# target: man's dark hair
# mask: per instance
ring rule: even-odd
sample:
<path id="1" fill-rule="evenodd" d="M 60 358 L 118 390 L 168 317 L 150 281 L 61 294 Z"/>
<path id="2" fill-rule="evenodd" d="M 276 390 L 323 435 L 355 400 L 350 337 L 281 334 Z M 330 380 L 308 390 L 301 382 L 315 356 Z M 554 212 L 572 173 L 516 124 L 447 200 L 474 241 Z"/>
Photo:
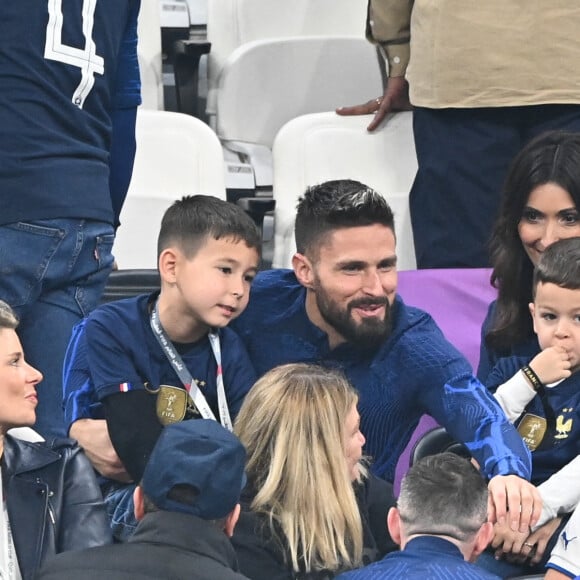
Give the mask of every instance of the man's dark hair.
<path id="1" fill-rule="evenodd" d="M 552 283 L 560 287 L 573 290 L 580 289 L 580 238 L 576 237 L 557 241 L 550 245 L 543 253 L 534 271 L 533 284 L 533 296 L 535 297 L 536 290 L 539 283 Z"/>
<path id="2" fill-rule="evenodd" d="M 171 500 L 192 506 L 196 501 L 199 495 L 199 490 L 192 485 L 184 484 L 180 484 L 175 486 L 169 491 L 168 496 Z M 144 509 L 145 513 L 150 513 L 158 511 L 160 510 L 151 499 L 144 493 Z"/>
<path id="3" fill-rule="evenodd" d="M 241 207 L 209 195 L 184 196 L 181 200 L 175 201 L 164 214 L 158 239 L 158 257 L 164 249 L 174 245 L 178 246 L 188 258 L 192 257 L 206 240 L 209 236 L 215 239 L 232 238 L 236 241 L 244 241 L 248 247 L 254 248 L 260 253 L 261 239 L 257 226 Z"/>
<path id="4" fill-rule="evenodd" d="M 413 465 L 402 481 L 398 504 L 401 519 L 407 536 L 418 534 L 446 535 L 462 541 L 467 541 L 476 533 L 487 520 L 487 512 L 488 490 L 485 481 L 479 471 L 466 459 L 452 453 L 447 452 L 423 458 Z"/>
<path id="5" fill-rule="evenodd" d="M 360 182 L 351 180 L 333 180 L 308 188 L 303 196 L 299 199 L 295 224 L 295 236 L 297 251 L 302 254 L 313 256 L 317 255 L 319 249 L 328 234 L 337 229 L 381 224 L 389 228 L 394 232 L 394 217 L 391 209 L 383 196 L 374 190 Z"/>

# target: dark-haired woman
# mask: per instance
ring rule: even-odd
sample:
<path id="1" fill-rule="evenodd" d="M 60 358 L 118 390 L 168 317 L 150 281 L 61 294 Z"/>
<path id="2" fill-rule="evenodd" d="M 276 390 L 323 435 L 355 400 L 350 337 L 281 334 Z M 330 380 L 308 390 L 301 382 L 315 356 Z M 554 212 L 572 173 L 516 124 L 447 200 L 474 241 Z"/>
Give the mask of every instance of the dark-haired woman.
<path id="1" fill-rule="evenodd" d="M 544 249 L 558 239 L 580 236 L 580 134 L 555 131 L 541 135 L 527 145 L 512 162 L 506 181 L 498 219 L 495 224 L 490 243 L 492 270 L 491 282 L 498 290 L 498 299 L 491 304 L 482 328 L 481 354 L 477 375 L 483 383 L 499 358 L 513 355 L 532 356 L 540 351 L 534 332 L 528 306 L 532 299 L 532 277 L 534 267 Z"/>

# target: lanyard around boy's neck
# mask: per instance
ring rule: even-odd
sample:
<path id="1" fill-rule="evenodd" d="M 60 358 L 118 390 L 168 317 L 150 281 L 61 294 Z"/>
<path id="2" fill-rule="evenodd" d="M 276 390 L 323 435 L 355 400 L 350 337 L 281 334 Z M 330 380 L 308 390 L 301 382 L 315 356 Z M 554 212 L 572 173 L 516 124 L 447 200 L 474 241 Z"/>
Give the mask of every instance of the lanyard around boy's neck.
<path id="1" fill-rule="evenodd" d="M 151 313 L 150 320 L 151 329 L 165 355 L 181 381 L 184 387 L 191 397 L 198 410 L 203 418 L 216 420 L 214 413 L 209 406 L 205 397 L 201 391 L 160 323 L 157 300 Z M 209 341 L 217 365 L 216 380 L 217 398 L 221 424 L 230 431 L 234 430 L 227 403 L 223 379 L 220 341 L 217 331 L 208 332 Z"/>

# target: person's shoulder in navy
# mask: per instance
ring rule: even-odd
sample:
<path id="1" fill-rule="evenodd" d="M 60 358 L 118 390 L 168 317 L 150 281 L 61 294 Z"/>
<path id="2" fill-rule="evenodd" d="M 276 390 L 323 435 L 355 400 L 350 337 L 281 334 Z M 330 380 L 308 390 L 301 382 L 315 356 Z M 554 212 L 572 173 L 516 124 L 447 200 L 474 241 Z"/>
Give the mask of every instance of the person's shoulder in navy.
<path id="1" fill-rule="evenodd" d="M 343 580 L 383 580 L 395 578 L 403 578 L 411 580 L 438 580 L 456 578 L 464 580 L 499 580 L 498 576 L 492 574 L 466 561 L 458 548 L 450 542 L 442 538 L 430 536 L 419 536 L 408 541 L 403 551 L 389 553 L 383 559 L 368 566 L 339 575 L 337 578 Z"/>
<path id="2" fill-rule="evenodd" d="M 428 375 L 430 383 L 460 376 L 472 376 L 472 369 L 464 356 L 447 340 L 435 321 L 428 313 L 418 308 L 406 305 L 401 297 L 397 295 L 392 307 L 393 325 L 391 334 L 375 355 L 375 364 L 382 362 L 393 364 L 391 359 L 395 354 L 402 365 L 406 369 L 405 373 L 410 379 L 417 378 L 423 379 Z"/>
<path id="3" fill-rule="evenodd" d="M 231 323 L 231 327 L 235 329 L 244 339 L 253 333 L 254 326 L 270 328 L 281 323 L 285 324 L 293 315 L 299 313 L 303 308 L 305 297 L 305 289 L 298 281 L 293 270 L 283 269 L 260 271 L 252 283 L 249 303 L 243 313 Z"/>
<path id="4" fill-rule="evenodd" d="M 484 384 L 490 392 L 494 393 L 498 387 L 514 376 L 520 369 L 528 364 L 534 355 L 533 354 L 529 356 L 510 356 L 498 358 L 495 364 L 488 374 Z"/>
<path id="5" fill-rule="evenodd" d="M 488 377 L 500 359 L 513 356 L 518 357 L 526 357 L 531 358 L 540 352 L 540 348 L 535 334 L 530 335 L 526 340 L 512 345 L 508 350 L 500 351 L 491 347 L 487 341 L 487 335 L 492 327 L 495 316 L 497 301 L 493 300 L 490 304 L 481 329 L 480 356 L 477 371 L 477 377 L 484 384 L 488 385 Z"/>
<path id="6" fill-rule="evenodd" d="M 308 318 L 305 307 L 306 290 L 297 280 L 293 271 L 280 269 L 260 272 L 253 282 L 248 306 L 240 316 L 229 325 L 241 336 L 256 371 L 259 376 L 277 365 L 295 362 L 318 362 L 328 352 L 328 343 L 326 334 L 315 326 Z"/>

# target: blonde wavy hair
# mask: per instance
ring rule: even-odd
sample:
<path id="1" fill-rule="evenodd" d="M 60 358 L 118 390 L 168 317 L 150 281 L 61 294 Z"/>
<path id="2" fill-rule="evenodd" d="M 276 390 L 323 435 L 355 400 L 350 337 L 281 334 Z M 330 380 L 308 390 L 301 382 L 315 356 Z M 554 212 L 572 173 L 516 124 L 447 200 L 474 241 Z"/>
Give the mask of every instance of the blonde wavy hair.
<path id="1" fill-rule="evenodd" d="M 283 532 L 282 544 L 287 546 L 291 565 L 294 571 L 334 570 L 362 565 L 363 536 L 361 518 L 345 456 L 345 424 L 347 416 L 358 400 L 358 394 L 343 375 L 336 371 L 305 364 L 287 364 L 273 369 L 258 380 L 246 397 L 236 421 L 234 431 L 247 449 L 248 457 L 246 469 L 249 481 L 256 492 L 251 508 L 266 515 L 272 534 L 279 537 L 278 529 Z M 367 473 L 359 463 L 359 479 Z"/>

